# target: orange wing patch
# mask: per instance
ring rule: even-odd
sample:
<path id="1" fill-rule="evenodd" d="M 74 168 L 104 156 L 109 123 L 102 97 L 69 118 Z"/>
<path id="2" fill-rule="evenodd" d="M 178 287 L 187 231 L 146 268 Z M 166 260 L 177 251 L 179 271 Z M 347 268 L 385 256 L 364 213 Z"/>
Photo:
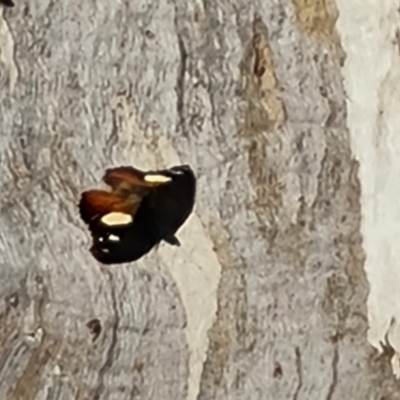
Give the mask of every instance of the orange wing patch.
<path id="1" fill-rule="evenodd" d="M 84 222 L 88 224 L 94 217 L 104 215 L 113 212 L 120 212 L 130 214 L 132 206 L 127 200 L 111 192 L 107 192 L 102 190 L 91 190 L 83 192 L 79 205 L 80 214 Z"/>
<path id="2" fill-rule="evenodd" d="M 133 191 L 147 193 L 149 189 L 171 181 L 171 178 L 157 173 L 145 173 L 132 167 L 123 166 L 106 170 L 103 181 L 110 186 L 116 191 Z"/>
<path id="3" fill-rule="evenodd" d="M 116 168 L 106 169 L 103 179 L 104 182 L 115 190 L 121 187 L 121 186 L 132 190 L 139 186 L 147 186 L 143 181 L 144 173 L 132 167 L 121 166 Z"/>

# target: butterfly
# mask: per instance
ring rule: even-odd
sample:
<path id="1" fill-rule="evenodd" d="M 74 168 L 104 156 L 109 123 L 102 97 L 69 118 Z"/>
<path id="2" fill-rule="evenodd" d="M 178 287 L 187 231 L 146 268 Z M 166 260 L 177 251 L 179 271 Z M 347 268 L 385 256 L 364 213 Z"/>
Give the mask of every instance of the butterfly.
<path id="1" fill-rule="evenodd" d="M 16 5 L 10 0 L 0 0 L 0 4 L 2 4 L 9 7 L 13 7 Z"/>
<path id="2" fill-rule="evenodd" d="M 142 257 L 162 241 L 174 246 L 180 246 L 180 242 L 176 236 L 177 232 L 192 212 L 194 207 L 196 191 L 196 177 L 189 165 L 180 165 L 167 169 L 156 171 L 143 171 L 130 166 L 123 166 L 107 169 L 102 180 L 111 187 L 111 191 L 93 189 L 83 192 L 78 205 L 80 216 L 89 229 L 92 237 L 92 244 L 90 251 L 96 260 L 104 264 L 115 264 L 135 261 Z"/>

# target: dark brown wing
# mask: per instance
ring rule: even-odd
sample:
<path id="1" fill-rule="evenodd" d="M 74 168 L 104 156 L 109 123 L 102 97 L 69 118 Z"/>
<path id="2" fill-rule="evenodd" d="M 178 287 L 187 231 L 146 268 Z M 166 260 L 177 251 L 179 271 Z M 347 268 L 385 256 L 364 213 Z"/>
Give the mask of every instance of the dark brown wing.
<path id="1" fill-rule="evenodd" d="M 0 0 L 0 4 L 2 4 L 9 7 L 14 7 L 15 4 L 10 0 Z"/>
<path id="2" fill-rule="evenodd" d="M 96 230 L 93 235 L 93 243 L 90 249 L 93 256 L 100 262 L 104 264 L 116 264 L 135 261 L 146 255 L 158 242 L 153 236 L 151 231 L 147 230 L 150 227 L 138 225 L 134 222 L 124 228 L 105 231 Z M 114 239 L 111 240 L 110 233 Z"/>
<path id="3" fill-rule="evenodd" d="M 170 177 L 171 181 L 169 184 L 160 186 L 154 190 L 141 202 L 136 215 L 137 224 L 147 225 L 151 224 L 153 235 L 159 240 L 163 240 L 173 245 L 179 245 L 179 241 L 175 236 L 178 230 L 183 224 L 192 212 L 194 205 L 196 193 L 196 178 L 191 168 L 187 165 L 179 165 L 171 168 L 167 170 L 159 171 L 158 174 Z"/>

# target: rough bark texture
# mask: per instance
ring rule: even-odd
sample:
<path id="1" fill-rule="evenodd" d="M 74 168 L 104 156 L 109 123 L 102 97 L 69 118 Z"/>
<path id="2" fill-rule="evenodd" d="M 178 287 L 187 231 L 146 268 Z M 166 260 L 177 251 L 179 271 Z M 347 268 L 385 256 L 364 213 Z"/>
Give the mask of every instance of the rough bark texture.
<path id="1" fill-rule="evenodd" d="M 366 299 L 368 290 L 363 268 L 357 164 L 351 154 L 341 69 L 345 56 L 335 30 L 336 8 L 330 0 L 225 1 L 62 1 L 40 0 L 31 5 L 23 0 L 0 15 L 0 127 L 1 195 L 0 258 L 0 399 L 18 400 L 99 399 L 206 400 L 233 399 L 354 400 L 399 399 L 399 386 L 392 377 L 387 357 L 376 359 L 367 339 Z M 88 253 L 89 236 L 75 208 L 81 191 L 97 183 L 106 167 L 124 163 L 146 168 L 167 167 L 177 163 L 190 163 L 198 175 L 198 195 L 195 213 L 180 232 L 181 249 L 163 245 L 136 264 L 102 267 Z M 98 318 L 102 331 L 93 337 L 86 323 Z"/>

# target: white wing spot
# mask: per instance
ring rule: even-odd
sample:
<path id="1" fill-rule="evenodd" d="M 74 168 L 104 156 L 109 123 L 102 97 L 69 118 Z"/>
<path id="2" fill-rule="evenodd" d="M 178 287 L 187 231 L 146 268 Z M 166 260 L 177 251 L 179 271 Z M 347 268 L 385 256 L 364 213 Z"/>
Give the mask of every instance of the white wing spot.
<path id="1" fill-rule="evenodd" d="M 120 241 L 120 237 L 116 235 L 110 234 L 108 237 L 109 240 L 114 241 Z"/>

